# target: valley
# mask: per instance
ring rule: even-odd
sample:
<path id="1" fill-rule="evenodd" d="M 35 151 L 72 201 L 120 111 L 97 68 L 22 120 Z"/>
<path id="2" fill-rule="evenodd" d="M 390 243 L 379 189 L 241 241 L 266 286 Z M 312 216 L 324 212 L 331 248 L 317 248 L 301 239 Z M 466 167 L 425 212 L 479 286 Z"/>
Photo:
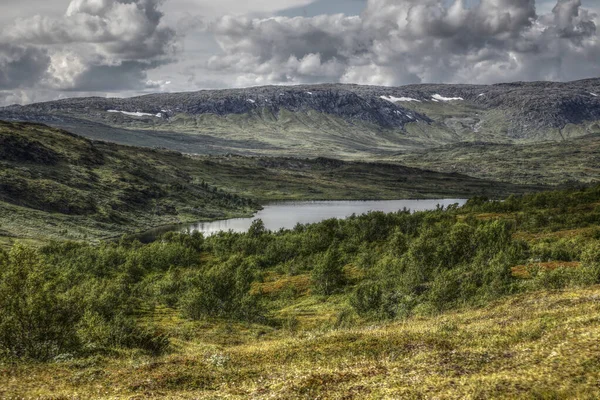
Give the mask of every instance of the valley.
<path id="1" fill-rule="evenodd" d="M 511 398 L 594 399 L 598 390 L 600 265 L 599 107 L 599 79 L 565 83 L 540 82 L 493 85 L 420 85 L 392 88 L 349 85 L 313 85 L 151 95 L 129 99 L 83 98 L 0 108 L 0 164 L 0 397 L 61 398 L 333 398 Z M 363 204 L 360 212 L 340 220 L 342 203 L 322 203 L 335 208 L 335 214 L 300 202 L 306 221 L 295 218 L 294 203 L 284 203 L 273 226 L 266 203 L 376 199 L 382 210 Z M 233 231 L 202 231 L 205 222 L 251 217 L 258 215 Z M 446 207 L 424 206 L 415 213 L 401 207 L 421 199 L 444 203 Z M 172 227 L 182 224 L 193 228 L 186 232 Z M 218 223 L 233 228 L 233 220 Z M 384 200 L 396 200 L 392 209 Z"/>
<path id="2" fill-rule="evenodd" d="M 516 194 L 542 189 L 544 186 L 501 184 L 457 174 L 447 174 L 382 163 L 347 162 L 330 159 L 252 158 L 237 156 L 189 156 L 173 151 L 131 147 L 89 140 L 64 131 L 29 123 L 0 123 L 0 136 L 2 156 L 0 174 L 0 235 L 5 245 L 17 239 L 61 239 L 94 240 L 147 230 L 155 226 L 247 216 L 253 214 L 263 202 L 277 200 L 310 200 L 432 198 L 484 195 L 497 198 L 509 193 Z"/>

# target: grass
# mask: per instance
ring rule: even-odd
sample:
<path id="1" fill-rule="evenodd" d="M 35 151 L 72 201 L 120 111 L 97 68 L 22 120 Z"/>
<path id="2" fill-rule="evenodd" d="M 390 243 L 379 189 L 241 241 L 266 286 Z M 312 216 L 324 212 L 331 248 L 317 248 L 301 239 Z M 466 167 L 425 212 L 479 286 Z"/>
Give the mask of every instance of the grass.
<path id="1" fill-rule="evenodd" d="M 600 153 L 600 135 L 598 133 L 558 142 L 547 142 L 517 145 L 485 143 L 464 143 L 446 146 L 422 152 L 405 153 L 389 159 L 406 165 L 438 171 L 459 173 L 480 178 L 523 184 L 533 183 L 554 185 L 572 182 L 590 183 L 597 182 L 600 171 L 597 160 Z"/>
<path id="2" fill-rule="evenodd" d="M 315 324 L 310 313 L 301 313 L 301 309 L 332 309 L 337 305 L 299 303 L 296 310 L 299 328 L 294 332 L 253 325 L 214 321 L 194 322 L 183 320 L 167 309 L 159 309 L 150 316 L 174 336 L 172 353 L 156 359 L 125 351 L 117 357 L 102 357 L 58 362 L 48 365 L 1 365 L 0 370 L 0 397 L 25 398 L 112 398 L 231 399 L 254 398 L 309 399 L 317 398 L 340 399 L 418 398 L 471 399 L 505 398 L 542 399 L 595 399 L 600 386 L 600 287 L 562 291 L 545 291 L 515 296 L 478 309 L 466 309 L 431 317 L 413 317 L 402 322 L 351 328 L 332 328 L 333 322 L 323 317 L 319 327 L 304 330 L 302 326 Z"/>
<path id="3" fill-rule="evenodd" d="M 577 261 L 568 262 L 560 261 L 553 261 L 551 262 L 547 262 L 531 263 L 527 265 L 521 265 L 513 267 L 512 270 L 513 275 L 522 278 L 526 278 L 530 276 L 530 271 L 533 270 L 551 271 L 560 268 L 578 268 L 581 266 L 581 262 Z"/>

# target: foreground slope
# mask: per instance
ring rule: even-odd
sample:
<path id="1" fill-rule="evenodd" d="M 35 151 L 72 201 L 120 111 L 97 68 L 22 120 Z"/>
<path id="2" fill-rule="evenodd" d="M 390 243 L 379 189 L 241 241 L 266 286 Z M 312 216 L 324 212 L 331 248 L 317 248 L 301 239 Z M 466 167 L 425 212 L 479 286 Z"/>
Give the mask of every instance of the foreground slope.
<path id="1" fill-rule="evenodd" d="M 342 220 L 330 220 L 271 233 L 257 220 L 247 234 L 223 233 L 205 238 L 198 234 L 169 233 L 156 242 L 144 244 L 128 239 L 100 244 L 56 242 L 35 249 L 18 243 L 7 252 L 0 249 L 0 397 L 72 398 L 352 398 L 509 398 L 597 399 L 600 364 L 600 186 L 509 197 L 503 201 L 469 200 L 465 206 L 421 212 L 371 213 Z"/>
<path id="2" fill-rule="evenodd" d="M 118 359 L 103 357 L 82 361 L 66 361 L 45 365 L 4 366 L 0 375 L 0 397 L 67 398 L 71 397 L 116 399 L 137 398 L 202 399 L 265 399 L 269 398 L 292 399 L 395 399 L 399 398 L 488 399 L 595 399 L 599 390 L 600 370 L 600 286 L 590 288 L 564 291 L 545 291 L 513 297 L 480 309 L 448 313 L 437 317 L 415 318 L 396 323 L 302 333 L 282 337 L 262 333 L 258 327 L 230 324 L 211 329 L 205 324 L 190 326 L 176 318 L 166 320 L 174 326 L 179 323 L 198 337 L 193 340 L 183 337 L 177 341 L 178 353 L 158 358 L 137 357 Z"/>
<path id="3" fill-rule="evenodd" d="M 308 160 L 229 157 L 189 157 L 177 152 L 124 146 L 90 140 L 43 125 L 0 122 L 0 236 L 30 238 L 64 238 L 77 239 L 107 237 L 160 225 L 249 215 L 259 207 L 256 201 L 327 199 L 380 199 L 489 196 L 494 197 L 540 189 L 540 187 L 499 184 L 457 174 L 446 174 L 409 168 L 397 165 L 344 162 L 327 159 Z"/>
<path id="4" fill-rule="evenodd" d="M 504 143 L 522 143 L 550 140 L 559 141 L 600 131 L 600 78 L 564 83 L 542 82 L 483 85 L 415 85 L 400 87 L 386 87 L 347 85 L 282 86 L 150 95 L 126 99 L 87 98 L 62 100 L 0 109 L 0 119 L 41 122 L 64 128 L 93 138 L 140 146 L 157 146 L 198 154 L 221 154 L 229 152 L 252 155 L 327 157 L 353 159 L 369 156 L 381 157 L 400 151 L 430 148 L 453 143 L 476 141 Z"/>

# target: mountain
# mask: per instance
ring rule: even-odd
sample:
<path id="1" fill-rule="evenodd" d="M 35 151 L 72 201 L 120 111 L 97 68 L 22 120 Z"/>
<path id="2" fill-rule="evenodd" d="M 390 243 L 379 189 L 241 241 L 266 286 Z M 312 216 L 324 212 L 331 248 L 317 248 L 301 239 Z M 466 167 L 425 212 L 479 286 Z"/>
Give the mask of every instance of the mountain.
<path id="1" fill-rule="evenodd" d="M 464 142 L 477 142 L 518 144 L 552 140 L 559 141 L 600 132 L 600 78 L 566 83 L 540 82 L 525 83 L 521 82 L 491 85 L 445 85 L 437 84 L 384 87 L 335 84 L 300 86 L 277 86 L 224 90 L 209 90 L 187 93 L 155 94 L 125 99 L 97 98 L 78 98 L 21 106 L 0 108 L 0 119 L 39 122 L 66 129 L 91 138 L 147 147 L 163 147 L 188 153 L 207 154 L 235 153 L 249 155 L 328 157 L 351 159 L 368 157 L 381 158 L 401 152 L 419 150 Z"/>

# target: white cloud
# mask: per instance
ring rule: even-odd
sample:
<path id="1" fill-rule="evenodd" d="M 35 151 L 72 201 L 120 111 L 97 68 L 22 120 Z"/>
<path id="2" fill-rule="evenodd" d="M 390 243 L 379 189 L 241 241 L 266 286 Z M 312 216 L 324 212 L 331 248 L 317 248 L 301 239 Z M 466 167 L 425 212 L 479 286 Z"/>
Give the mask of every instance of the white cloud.
<path id="1" fill-rule="evenodd" d="M 3 29 L 0 38 L 0 59 L 7 58 L 7 43 L 11 43 L 9 56 L 14 58 L 15 49 L 21 49 L 22 61 L 29 60 L 32 65 L 40 61 L 46 61 L 41 73 L 31 76 L 27 83 L 30 88 L 46 89 L 62 91 L 101 91 L 144 89 L 148 80 L 146 71 L 170 60 L 175 53 L 175 31 L 162 23 L 163 14 L 158 8 L 160 0 L 72 0 L 62 17 L 35 16 L 28 18 L 19 18 Z M 5 66 L 10 75 L 7 79 L 17 82 L 18 71 L 10 73 L 11 65 L 19 65 L 18 61 L 7 62 Z M 32 54 L 42 54 L 36 58 L 32 58 Z"/>
<path id="2" fill-rule="evenodd" d="M 238 82 L 271 83 L 333 81 L 348 83 L 395 85 L 420 82 L 473 82 L 486 83 L 522 79 L 575 79 L 599 74 L 600 44 L 597 29 L 598 15 L 581 7 L 579 0 L 559 0 L 553 12 L 540 16 L 536 14 L 534 0 L 483 0 L 477 5 L 467 8 L 462 0 L 456 0 L 447 8 L 442 0 L 370 0 L 360 18 L 339 15 L 304 18 L 273 18 L 223 17 L 210 27 L 223 53 L 213 56 L 208 64 L 209 69 L 227 71 L 238 76 Z"/>

